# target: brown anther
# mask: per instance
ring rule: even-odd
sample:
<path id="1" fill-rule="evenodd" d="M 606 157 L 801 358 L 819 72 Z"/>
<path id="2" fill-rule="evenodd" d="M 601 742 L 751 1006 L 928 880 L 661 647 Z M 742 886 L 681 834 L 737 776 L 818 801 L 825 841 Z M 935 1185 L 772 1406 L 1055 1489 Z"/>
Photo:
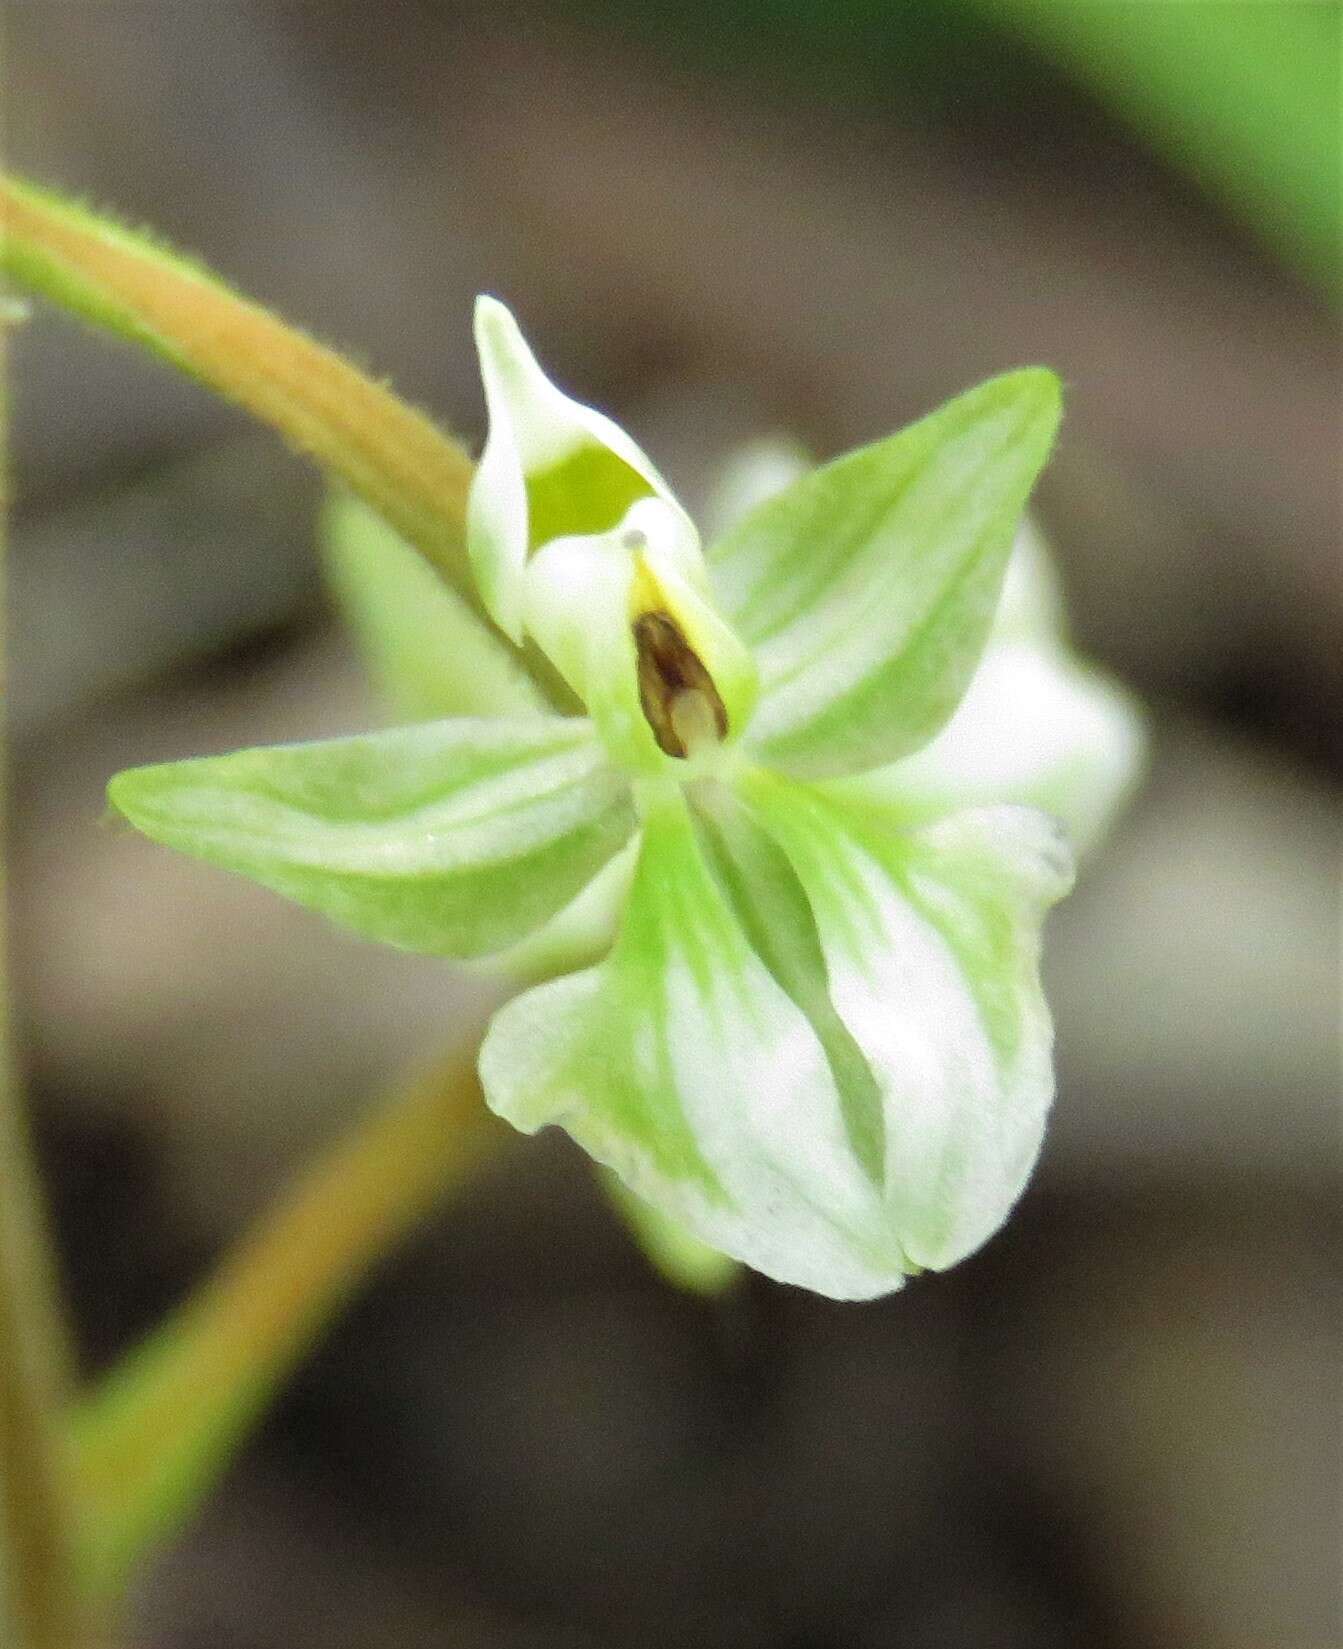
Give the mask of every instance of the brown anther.
<path id="1" fill-rule="evenodd" d="M 682 694 L 699 693 L 709 708 L 719 740 L 725 737 L 729 726 L 725 707 L 707 669 L 685 638 L 677 622 L 664 612 L 649 612 L 638 617 L 632 626 L 636 647 L 640 704 L 660 749 L 670 757 L 685 758 L 689 752 L 675 722 L 684 719 L 673 715 L 675 703 Z"/>

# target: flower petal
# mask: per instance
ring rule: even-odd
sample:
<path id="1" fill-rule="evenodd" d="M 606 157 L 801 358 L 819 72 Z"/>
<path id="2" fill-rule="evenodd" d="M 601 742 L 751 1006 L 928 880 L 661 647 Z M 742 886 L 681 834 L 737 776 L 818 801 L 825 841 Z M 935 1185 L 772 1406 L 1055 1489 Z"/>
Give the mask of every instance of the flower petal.
<path id="1" fill-rule="evenodd" d="M 109 800 L 140 830 L 157 841 L 243 874 L 373 939 L 432 954 L 467 957 L 500 950 L 532 931 L 570 901 L 628 839 L 635 823 L 627 785 L 609 768 L 589 723 L 580 719 L 534 718 L 435 722 L 360 737 L 269 748 L 127 770 L 109 783 Z"/>
<path id="2" fill-rule="evenodd" d="M 883 1220 L 880 1193 L 851 1150 L 840 1101 L 823 1049 L 806 1017 L 756 954 L 699 850 L 689 817 L 678 798 L 649 818 L 622 930 L 611 956 L 598 967 L 533 989 L 497 1014 L 483 1045 L 479 1069 L 490 1106 L 525 1131 L 560 1122 L 591 1155 L 614 1169 L 630 1189 L 711 1245 L 775 1277 L 839 1298 L 869 1298 L 901 1286 L 905 1259 Z"/>
<path id="3" fill-rule="evenodd" d="M 723 735 L 732 740 L 749 720 L 757 685 L 754 661 L 705 596 L 695 570 L 699 545 L 685 541 L 659 499 L 636 502 L 613 533 L 556 539 L 533 556 L 526 573 L 525 627 L 585 704 L 615 761 L 631 771 L 660 772 L 668 766 L 665 750 L 659 748 L 644 700 L 637 632 L 639 620 L 649 614 L 671 624 L 712 685 L 723 713 Z"/>
<path id="4" fill-rule="evenodd" d="M 593 964 L 608 953 L 614 941 L 631 884 L 639 843 L 633 836 L 564 907 L 519 942 L 491 955 L 478 964 L 481 971 L 517 990 Z"/>
<path id="5" fill-rule="evenodd" d="M 992 628 L 992 639 L 1032 641 L 1042 645 L 1065 643 L 1066 617 L 1062 593 L 1051 553 L 1032 515 L 1028 512 L 1020 522 L 1015 535 Z"/>
<path id="6" fill-rule="evenodd" d="M 815 460 L 800 442 L 780 434 L 749 439 L 730 452 L 713 478 L 698 519 L 710 543 L 726 535 L 759 506 L 780 493 L 815 467 Z"/>
<path id="7" fill-rule="evenodd" d="M 898 810 L 913 823 L 965 808 L 1010 803 L 1038 808 L 1061 820 L 1077 853 L 1086 853 L 1102 838 L 1141 775 L 1145 746 L 1142 716 L 1135 702 L 1112 679 L 1078 659 L 1067 643 L 1062 597 L 1047 545 L 1029 515 L 1018 529 L 989 639 L 968 690 L 947 724 L 922 748 L 895 764 L 832 782 L 839 792 Z M 804 450 L 794 442 L 771 437 L 746 444 L 729 458 L 712 492 L 706 515 L 712 529 L 721 534 L 812 467 Z"/>
<path id="8" fill-rule="evenodd" d="M 654 772 L 687 749 L 674 730 L 671 700 L 682 692 L 703 692 L 719 739 L 739 734 L 754 708 L 757 680 L 754 660 L 713 607 L 699 534 L 641 450 L 610 419 L 565 397 L 543 374 L 506 308 L 484 297 L 477 304 L 476 332 L 490 413 L 490 434 L 468 504 L 468 536 L 484 602 L 506 633 L 518 641 L 530 635 L 591 714 L 617 763 L 632 772 Z M 656 626 L 663 652 L 652 660 L 635 647 L 643 620 Z"/>
<path id="9" fill-rule="evenodd" d="M 924 820 L 963 809 L 1008 802 L 1040 809 L 1060 820 L 1078 854 L 1094 846 L 1118 812 L 1141 771 L 1144 741 L 1141 720 L 1129 696 L 1105 677 L 1076 663 L 1060 650 L 1046 650 L 1016 641 L 990 645 L 964 699 L 948 724 L 925 748 L 889 767 L 832 783 L 835 793 L 897 808 L 908 821 Z"/>
<path id="10" fill-rule="evenodd" d="M 846 807 L 825 793 L 761 773 L 744 780 L 743 797 L 785 853 L 807 894 L 819 933 L 834 1007 L 861 1050 L 880 1091 L 885 1123 L 884 1189 L 889 1218 L 907 1258 L 919 1266 L 942 1269 L 973 1251 L 1001 1224 L 1024 1185 L 1039 1149 L 1053 1089 L 1050 1021 L 1038 980 L 1039 929 L 1044 912 L 1071 884 L 1071 857 L 1050 820 L 1025 808 L 996 808 L 957 814 L 913 835 L 901 835 L 870 808 Z"/>
<path id="11" fill-rule="evenodd" d="M 1064 636 L 1061 600 L 1046 547 L 1029 521 L 1019 531 L 989 642 L 967 692 L 948 724 L 922 749 L 889 767 L 833 782 L 833 789 L 855 800 L 897 808 L 911 821 L 1003 802 L 1027 805 L 1049 813 L 1063 822 L 1075 851 L 1085 852 L 1100 839 L 1141 774 L 1145 742 L 1141 715 L 1130 697 L 1107 677 L 1076 659 Z"/>
<path id="12" fill-rule="evenodd" d="M 752 512 L 709 552 L 714 586 L 730 620 L 756 654 L 763 689 L 749 737 L 764 760 L 799 774 L 821 776 L 870 770 L 920 747 L 948 720 L 968 683 L 987 636 L 1017 522 L 1054 437 L 1059 415 L 1059 382 L 1043 368 L 1005 374 L 965 393 L 906 430 L 811 472 Z"/>
<path id="13" fill-rule="evenodd" d="M 522 640 L 524 613 L 523 573 L 530 554 L 555 538 L 610 532 L 636 500 L 656 495 L 679 512 L 668 487 L 641 450 L 619 426 L 599 412 L 567 397 L 545 376 L 506 306 L 484 295 L 476 304 L 475 333 L 489 415 L 489 434 L 468 498 L 467 544 L 483 602 L 500 627 L 516 643 Z"/>
<path id="14" fill-rule="evenodd" d="M 706 1244 L 651 1203 L 635 1195 L 611 1169 L 601 1169 L 600 1177 L 604 1190 L 653 1268 L 669 1282 L 684 1291 L 714 1298 L 724 1292 L 739 1275 L 739 1262 Z"/>

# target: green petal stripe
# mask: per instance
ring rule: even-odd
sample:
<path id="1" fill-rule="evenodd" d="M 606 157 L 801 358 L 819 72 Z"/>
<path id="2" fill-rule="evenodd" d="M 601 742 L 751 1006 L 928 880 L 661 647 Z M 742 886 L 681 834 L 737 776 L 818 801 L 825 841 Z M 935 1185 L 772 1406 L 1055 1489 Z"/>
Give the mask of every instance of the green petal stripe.
<path id="1" fill-rule="evenodd" d="M 616 1170 L 628 1187 L 702 1240 L 772 1276 L 840 1298 L 867 1298 L 899 1287 L 906 1269 L 903 1254 L 883 1215 L 881 1195 L 855 1156 L 825 1054 L 809 1022 L 756 954 L 702 857 L 691 822 L 679 802 L 648 821 L 623 929 L 610 958 L 596 968 L 538 988 L 514 1000 L 496 1016 L 483 1046 L 480 1069 L 490 1106 L 525 1131 L 559 1122 L 596 1158 Z"/>
<path id="2" fill-rule="evenodd" d="M 958 814 L 908 836 L 883 827 L 881 815 L 767 775 L 753 775 L 745 786 L 749 801 L 792 865 L 811 903 L 828 974 L 831 999 L 879 1083 L 886 1124 L 885 1194 L 889 1219 L 911 1261 L 939 1270 L 972 1252 L 1001 1224 L 1024 1185 L 1039 1148 L 1053 1088 L 1050 1021 L 1038 980 L 1039 930 L 1045 910 L 1071 883 L 1071 858 L 1053 822 L 1027 809 L 1005 807 Z"/>
<path id="3" fill-rule="evenodd" d="M 757 956 L 808 1020 L 823 1049 L 838 1094 L 849 1145 L 867 1177 L 880 1187 L 885 1175 L 885 1125 L 880 1090 L 865 1056 L 830 1000 L 827 973 L 814 917 L 798 878 L 781 849 L 729 792 L 702 793 L 697 821 L 703 851 Z"/>
<path id="4" fill-rule="evenodd" d="M 471 720 L 437 722 L 353 738 L 269 748 L 129 770 L 109 784 L 109 800 L 139 829 L 157 841 L 243 874 L 364 935 L 412 950 L 457 957 L 484 955 L 516 942 L 568 903 L 626 841 L 635 824 L 627 787 L 609 768 L 586 720 L 536 717 L 513 721 Z"/>
<path id="5" fill-rule="evenodd" d="M 1018 520 L 1055 435 L 1060 403 L 1058 380 L 1045 369 L 1026 369 L 988 381 L 894 436 L 812 471 L 751 512 L 709 552 L 715 589 L 729 617 L 758 658 L 762 693 L 749 737 L 763 760 L 798 774 L 818 777 L 870 770 L 920 747 L 948 719 L 967 686 L 988 632 Z"/>

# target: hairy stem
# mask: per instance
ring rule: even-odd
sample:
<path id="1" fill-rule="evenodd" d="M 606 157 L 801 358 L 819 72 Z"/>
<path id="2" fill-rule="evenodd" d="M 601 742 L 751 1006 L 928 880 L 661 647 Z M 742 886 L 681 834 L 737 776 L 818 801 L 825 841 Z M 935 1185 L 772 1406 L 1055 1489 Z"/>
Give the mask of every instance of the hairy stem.
<path id="1" fill-rule="evenodd" d="M 364 499 L 437 570 L 480 624 L 483 645 L 510 649 L 483 612 L 466 552 L 464 522 L 473 465 L 464 450 L 423 414 L 331 350 L 234 292 L 208 270 L 152 238 L 25 181 L 0 176 L 0 268 L 13 280 L 97 325 L 160 356 L 270 426 Z M 556 708 L 573 711 L 574 697 L 539 651 L 525 648 L 522 663 Z"/>

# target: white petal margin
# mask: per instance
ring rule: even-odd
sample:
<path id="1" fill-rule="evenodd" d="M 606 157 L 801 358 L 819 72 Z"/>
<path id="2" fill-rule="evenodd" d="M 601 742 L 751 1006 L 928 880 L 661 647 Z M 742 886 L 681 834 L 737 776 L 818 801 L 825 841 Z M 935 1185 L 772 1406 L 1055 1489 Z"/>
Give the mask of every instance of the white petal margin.
<path id="1" fill-rule="evenodd" d="M 909 819 L 934 817 L 961 809 L 1010 802 L 1043 810 L 1061 821 L 1079 855 L 1096 846 L 1135 786 L 1143 768 L 1145 741 L 1141 718 L 1131 698 L 1103 675 L 1079 665 L 1060 650 L 1045 650 L 1024 642 L 1000 642 L 990 647 L 954 717 L 930 745 L 886 769 L 833 783 L 834 792 L 900 808 Z"/>
<path id="2" fill-rule="evenodd" d="M 863 1172 L 849 1147 L 833 1080 L 813 1030 L 752 950 L 699 853 L 680 799 L 649 819 L 622 930 L 611 956 L 596 968 L 539 987 L 515 999 L 496 1015 L 482 1047 L 479 1074 L 492 1109 L 526 1132 L 557 1122 L 633 1191 L 706 1243 L 771 1276 L 840 1299 L 867 1299 L 898 1289 L 908 1266 L 885 1218 L 880 1191 Z"/>
<path id="3" fill-rule="evenodd" d="M 372 939 L 431 954 L 471 958 L 511 946 L 566 906 L 627 841 L 636 825 L 628 785 L 610 768 L 589 722 L 536 716 L 513 720 L 445 720 L 358 737 L 253 750 L 129 770 L 111 780 L 108 799 L 144 835 L 248 877 Z"/>
<path id="4" fill-rule="evenodd" d="M 676 507 L 669 489 L 644 453 L 617 424 L 596 410 L 566 396 L 545 376 L 506 305 L 484 294 L 476 300 L 474 328 L 489 418 L 487 441 L 470 490 L 467 514 L 468 549 L 483 603 L 497 624 L 517 644 L 523 639 L 523 575 L 529 551 L 528 478 L 549 471 L 587 446 L 604 450 L 645 480 L 648 490 Z M 567 532 L 608 529 L 613 522 L 569 523 Z"/>
<path id="5" fill-rule="evenodd" d="M 738 1262 L 700 1240 L 652 1204 L 635 1195 L 611 1169 L 601 1169 L 598 1177 L 609 1199 L 653 1268 L 670 1283 L 684 1291 L 710 1297 L 722 1294 L 740 1274 Z"/>
<path id="6" fill-rule="evenodd" d="M 957 814 L 909 836 L 893 831 L 878 812 L 840 806 L 831 798 L 767 775 L 753 775 L 744 785 L 744 798 L 788 856 L 811 902 L 827 967 L 832 1001 L 868 1061 L 882 1096 L 886 1135 L 884 1192 L 888 1225 L 908 1258 L 918 1266 L 942 1270 L 974 1251 L 1002 1224 L 1023 1189 L 1039 1151 L 1053 1091 L 1052 1027 L 1037 975 L 1042 915 L 1072 884 L 1072 858 L 1056 824 L 1030 809 L 996 808 Z"/>

